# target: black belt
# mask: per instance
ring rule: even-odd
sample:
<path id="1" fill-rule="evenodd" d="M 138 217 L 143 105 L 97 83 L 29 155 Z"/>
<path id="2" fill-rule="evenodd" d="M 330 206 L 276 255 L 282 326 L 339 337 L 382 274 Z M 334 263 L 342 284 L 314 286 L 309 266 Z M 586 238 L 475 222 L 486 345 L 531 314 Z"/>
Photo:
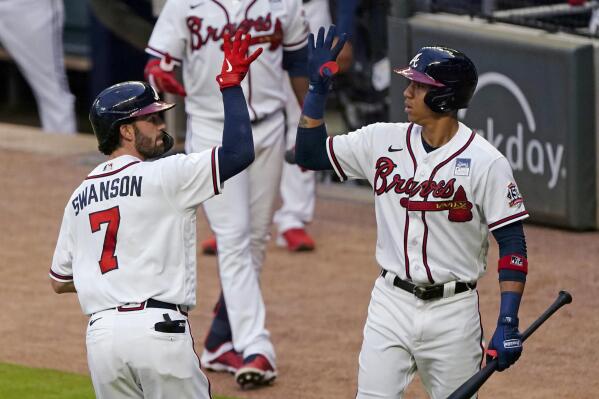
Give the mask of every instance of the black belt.
<path id="1" fill-rule="evenodd" d="M 142 310 L 146 308 L 159 308 L 172 310 L 177 311 L 187 316 L 187 312 L 183 310 L 181 306 L 157 300 L 151 298 L 141 303 L 132 305 L 125 305 L 117 307 L 116 309 L 121 312 L 136 311 Z"/>
<path id="2" fill-rule="evenodd" d="M 439 299 L 444 297 L 445 285 L 423 286 L 418 286 L 410 282 L 401 279 L 396 275 L 393 281 L 393 285 L 399 288 L 411 293 L 420 299 L 425 300 Z M 474 283 L 456 282 L 454 294 L 456 294 L 471 290 L 476 288 L 476 282 Z M 383 268 L 381 274 L 384 279 L 388 272 L 388 271 Z"/>

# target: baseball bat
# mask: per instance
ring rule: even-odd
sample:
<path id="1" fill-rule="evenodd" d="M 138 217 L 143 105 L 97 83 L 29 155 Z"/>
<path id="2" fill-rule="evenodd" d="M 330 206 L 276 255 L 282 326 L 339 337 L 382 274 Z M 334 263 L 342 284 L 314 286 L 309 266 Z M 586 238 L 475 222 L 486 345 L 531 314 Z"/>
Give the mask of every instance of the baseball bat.
<path id="1" fill-rule="evenodd" d="M 476 393 L 492 374 L 496 371 L 498 362 L 497 357 L 488 362 L 485 367 L 471 377 L 450 395 L 447 399 L 465 399 L 469 398 Z M 522 334 L 522 343 L 531 335 L 549 318 L 561 307 L 572 302 L 572 295 L 566 291 L 560 291 L 555 301 L 546 309 L 544 313 L 537 318 Z"/>

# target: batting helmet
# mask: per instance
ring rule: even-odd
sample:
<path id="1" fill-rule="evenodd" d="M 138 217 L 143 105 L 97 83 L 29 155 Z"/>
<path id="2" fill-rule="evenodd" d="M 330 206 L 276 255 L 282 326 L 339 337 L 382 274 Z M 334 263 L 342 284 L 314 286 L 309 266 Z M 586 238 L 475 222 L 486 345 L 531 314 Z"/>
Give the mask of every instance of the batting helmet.
<path id="1" fill-rule="evenodd" d="M 90 109 L 89 118 L 95 135 L 98 141 L 98 147 L 101 152 L 107 155 L 111 154 L 115 149 L 119 147 L 120 139 L 119 126 L 134 118 L 167 110 L 176 105 L 162 101 L 152 86 L 145 82 L 137 81 L 128 81 L 111 86 L 102 91 L 95 99 Z M 167 137 L 165 143 L 165 152 L 172 148 L 172 142 L 169 147 L 167 141 L 173 139 L 165 133 Z"/>
<path id="2" fill-rule="evenodd" d="M 475 65 L 466 55 L 456 50 L 445 47 L 422 47 L 405 68 L 398 68 L 393 71 L 411 80 L 432 86 L 423 100 L 431 110 L 438 113 L 445 113 L 467 107 L 477 85 L 478 77 Z"/>

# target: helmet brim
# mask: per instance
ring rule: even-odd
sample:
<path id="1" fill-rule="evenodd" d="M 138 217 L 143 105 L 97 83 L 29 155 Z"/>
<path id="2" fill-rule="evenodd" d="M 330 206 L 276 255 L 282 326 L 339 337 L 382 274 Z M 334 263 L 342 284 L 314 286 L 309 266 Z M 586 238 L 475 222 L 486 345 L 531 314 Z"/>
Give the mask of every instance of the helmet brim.
<path id="1" fill-rule="evenodd" d="M 437 81 L 428 75 L 409 67 L 403 68 L 395 68 L 394 72 L 399 74 L 405 77 L 410 80 L 429 85 L 437 87 L 442 87 L 446 86 L 442 83 Z"/>
<path id="2" fill-rule="evenodd" d="M 138 117 L 151 114 L 165 111 L 174 107 L 176 104 L 172 103 L 168 103 L 161 101 L 156 101 L 134 112 L 127 117 L 130 118 Z"/>

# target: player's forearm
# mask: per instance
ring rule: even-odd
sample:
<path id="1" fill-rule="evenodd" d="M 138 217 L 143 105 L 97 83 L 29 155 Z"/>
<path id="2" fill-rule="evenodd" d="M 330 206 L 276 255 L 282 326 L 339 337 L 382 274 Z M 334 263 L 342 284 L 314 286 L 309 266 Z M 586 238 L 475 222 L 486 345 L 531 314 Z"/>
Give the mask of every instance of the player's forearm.
<path id="1" fill-rule="evenodd" d="M 290 76 L 291 87 L 300 106 L 304 103 L 305 98 L 308 91 L 309 83 L 307 77 L 303 76 Z"/>
<path id="2" fill-rule="evenodd" d="M 244 95 L 240 85 L 223 89 L 222 93 L 224 105 L 224 123 L 222 145 L 219 149 L 219 169 L 221 183 L 237 174 L 250 165 L 253 161 L 255 156 L 251 125 Z"/>
<path id="3" fill-rule="evenodd" d="M 59 294 L 66 293 L 75 293 L 77 292 L 75 287 L 74 282 L 59 282 L 53 279 L 49 279 L 51 280 L 51 284 L 54 291 Z"/>
<path id="4" fill-rule="evenodd" d="M 353 37 L 354 31 L 355 17 L 356 9 L 358 4 L 358 0 L 345 0 L 337 3 L 337 19 L 336 23 L 338 30 L 339 34 L 346 33 Z"/>

